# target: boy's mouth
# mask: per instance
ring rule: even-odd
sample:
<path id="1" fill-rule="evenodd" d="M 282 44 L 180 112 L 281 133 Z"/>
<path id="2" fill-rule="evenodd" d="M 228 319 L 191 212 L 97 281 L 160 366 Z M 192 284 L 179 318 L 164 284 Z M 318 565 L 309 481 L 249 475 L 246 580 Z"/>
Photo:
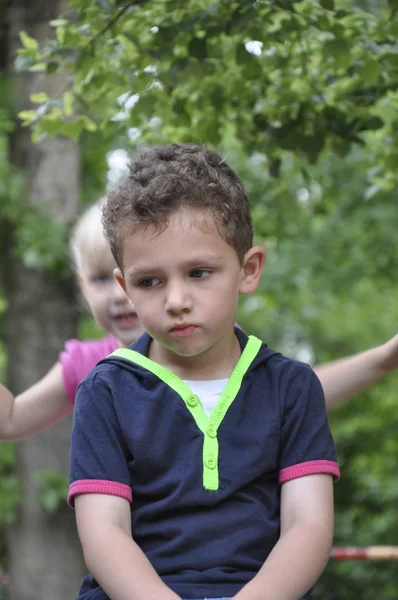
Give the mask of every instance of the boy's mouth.
<path id="1" fill-rule="evenodd" d="M 191 335 L 197 329 L 197 325 L 187 324 L 182 324 L 176 325 L 171 329 L 171 333 L 177 337 L 185 337 Z"/>

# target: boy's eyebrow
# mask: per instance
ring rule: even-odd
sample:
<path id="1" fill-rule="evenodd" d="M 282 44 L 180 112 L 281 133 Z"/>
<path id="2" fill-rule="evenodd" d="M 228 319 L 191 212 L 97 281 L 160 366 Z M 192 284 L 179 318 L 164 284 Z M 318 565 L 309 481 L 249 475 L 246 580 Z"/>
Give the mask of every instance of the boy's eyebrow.
<path id="1" fill-rule="evenodd" d="M 189 257 L 186 259 L 184 264 L 189 265 L 202 265 L 207 263 L 218 262 L 222 261 L 225 258 L 221 255 L 217 255 L 209 253 L 207 253 L 189 258 Z"/>
<path id="2" fill-rule="evenodd" d="M 207 264 L 214 264 L 222 261 L 224 257 L 220 255 L 208 254 L 197 256 L 190 258 L 188 258 L 184 261 L 181 262 L 184 267 L 193 267 L 204 266 Z M 141 275 L 145 275 L 151 272 L 158 271 L 162 271 L 165 267 L 161 265 L 151 264 L 138 264 L 137 266 L 133 266 L 127 270 L 127 274 L 130 278 L 132 276 L 136 277 Z"/>

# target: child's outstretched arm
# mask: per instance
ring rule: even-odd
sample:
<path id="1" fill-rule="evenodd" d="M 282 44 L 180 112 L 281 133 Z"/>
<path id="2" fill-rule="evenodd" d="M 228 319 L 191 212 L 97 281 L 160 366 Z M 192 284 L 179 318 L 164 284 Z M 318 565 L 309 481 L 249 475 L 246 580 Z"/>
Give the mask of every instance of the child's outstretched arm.
<path id="1" fill-rule="evenodd" d="M 57 362 L 42 379 L 24 392 L 14 397 L 10 391 L 0 384 L 0 440 L 15 440 L 28 437 L 48 427 L 73 411 L 73 406 L 68 397 L 65 389 L 61 364 Z"/>
<path id="2" fill-rule="evenodd" d="M 346 358 L 340 359 L 321 365 L 317 365 L 313 368 L 321 382 L 324 392 L 327 409 L 329 410 L 347 401 L 380 380 L 393 370 L 398 368 L 398 333 L 385 344 Z"/>
<path id="3" fill-rule="evenodd" d="M 281 495 L 281 534 L 279 540 L 256 576 L 235 596 L 235 600 L 298 600 L 312 587 L 327 564 L 333 537 L 333 481 L 330 475 L 320 474 L 297 478 L 283 484 Z"/>
<path id="4" fill-rule="evenodd" d="M 117 496 L 101 494 L 82 494 L 75 497 L 75 509 L 78 530 L 87 566 L 108 596 L 114 600 L 175 600 L 180 598 L 164 584 L 140 548 L 134 541 L 131 534 L 131 515 L 129 502 L 125 499 Z"/>

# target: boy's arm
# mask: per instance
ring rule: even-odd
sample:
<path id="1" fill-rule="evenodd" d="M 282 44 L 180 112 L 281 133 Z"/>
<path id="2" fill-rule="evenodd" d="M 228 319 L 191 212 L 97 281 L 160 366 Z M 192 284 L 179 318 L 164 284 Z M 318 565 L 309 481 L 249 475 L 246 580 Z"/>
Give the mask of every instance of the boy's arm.
<path id="1" fill-rule="evenodd" d="M 332 477 L 339 478 L 339 472 L 334 444 L 328 424 L 322 387 L 310 367 L 292 362 L 286 363 L 286 371 L 280 379 L 280 403 L 282 414 L 279 441 L 279 482 L 281 486 L 280 520 L 281 524 L 280 538 L 257 575 L 236 596 L 236 600 L 300 600 L 313 585 L 326 564 L 332 543 L 333 527 L 333 502 Z"/>
<path id="2" fill-rule="evenodd" d="M 129 503 L 126 499 L 116 496 L 101 494 L 83 494 L 75 497 L 75 505 L 77 526 L 87 566 L 106 593 L 113 600 L 175 600 L 180 598 L 164 584 L 142 551 L 134 541 L 131 535 L 131 516 Z"/>
<path id="3" fill-rule="evenodd" d="M 280 538 L 261 569 L 255 577 L 235 596 L 236 600 L 298 600 L 312 587 L 327 564 L 333 537 L 333 484 L 331 476 L 320 474 L 297 478 L 283 484 L 281 494 L 281 533 Z"/>
<path id="4" fill-rule="evenodd" d="M 324 392 L 327 409 L 329 410 L 347 401 L 384 377 L 393 370 L 398 368 L 398 334 L 384 344 L 361 353 L 321 365 L 317 365 L 313 368 L 321 382 Z"/>
<path id="5" fill-rule="evenodd" d="M 48 373 L 38 382 L 22 393 L 14 397 L 8 389 L 0 384 L 0 440 L 15 440 L 28 437 L 46 428 L 61 419 L 72 411 L 73 407 L 65 391 L 61 363 L 56 363 Z"/>
<path id="6" fill-rule="evenodd" d="M 112 390 L 113 380 L 107 367 L 103 366 L 91 373 L 79 386 L 76 397 L 71 447 L 71 485 L 69 491 L 69 503 L 75 506 L 78 529 L 87 565 L 111 600 L 175 600 L 179 597 L 164 584 L 132 537 L 131 528 L 131 504 L 133 491 L 129 463 L 132 456 L 121 426 L 123 420 L 122 410 L 117 414 L 115 403 L 116 392 Z"/>

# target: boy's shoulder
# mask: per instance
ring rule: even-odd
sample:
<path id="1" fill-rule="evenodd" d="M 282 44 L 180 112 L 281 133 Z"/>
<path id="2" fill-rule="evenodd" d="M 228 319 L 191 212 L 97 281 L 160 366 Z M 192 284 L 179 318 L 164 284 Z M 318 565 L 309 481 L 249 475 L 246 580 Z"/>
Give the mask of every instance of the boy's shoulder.
<path id="1" fill-rule="evenodd" d="M 286 356 L 278 352 L 269 354 L 269 359 L 266 363 L 262 373 L 263 377 L 258 374 L 258 382 L 262 381 L 262 387 L 264 390 L 264 378 L 268 385 L 268 389 L 275 401 L 279 406 L 282 414 L 289 412 L 294 408 L 305 411 L 310 397 L 314 403 L 321 407 L 325 406 L 324 394 L 322 386 L 317 375 L 309 364 Z"/>
<path id="2" fill-rule="evenodd" d="M 282 408 L 296 402 L 298 398 L 306 399 L 310 395 L 314 395 L 320 398 L 323 402 L 324 394 L 320 381 L 310 365 L 299 360 L 288 357 L 281 353 L 273 350 L 263 343 L 257 359 L 257 363 L 254 367 L 258 366 L 260 368 L 255 369 L 255 379 L 257 387 L 262 390 L 267 390 Z"/>
<path id="3" fill-rule="evenodd" d="M 293 378 L 301 375 L 305 377 L 317 376 L 309 364 L 287 356 L 280 352 L 269 347 L 265 342 L 263 342 L 257 358 L 256 363 L 261 364 L 266 368 L 268 372 L 275 374 L 277 376 L 281 376 Z"/>

